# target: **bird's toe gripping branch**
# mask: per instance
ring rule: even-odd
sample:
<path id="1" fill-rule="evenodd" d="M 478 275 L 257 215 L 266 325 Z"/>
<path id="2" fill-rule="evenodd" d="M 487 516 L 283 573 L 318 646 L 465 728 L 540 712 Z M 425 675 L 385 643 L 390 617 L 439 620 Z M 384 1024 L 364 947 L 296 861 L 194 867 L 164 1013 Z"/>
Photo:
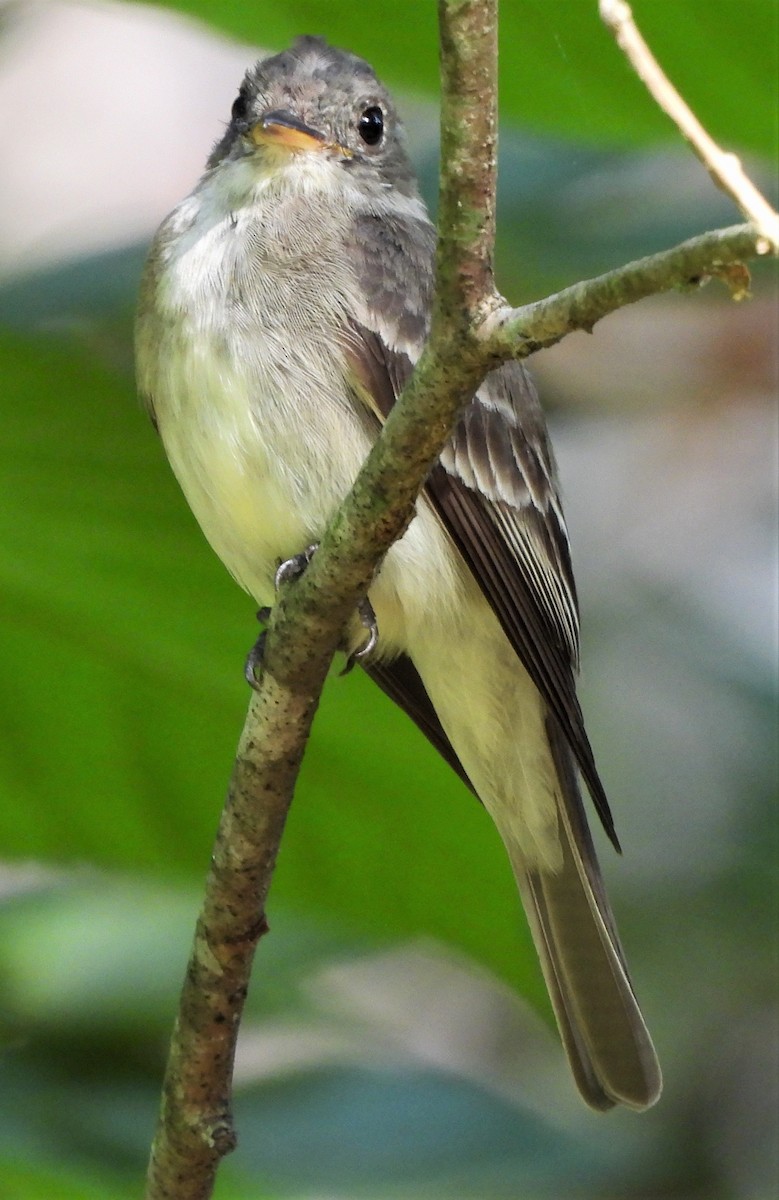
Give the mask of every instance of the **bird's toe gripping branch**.
<path id="1" fill-rule="evenodd" d="M 366 596 L 358 603 L 357 610 L 362 624 L 369 634 L 362 645 L 348 655 L 346 663 L 341 673 L 342 677 L 350 673 L 356 664 L 368 658 L 375 649 L 378 642 L 379 634 L 377 621 L 374 609 Z"/>
<path id="2" fill-rule="evenodd" d="M 267 629 L 263 629 L 248 654 L 244 666 L 244 673 L 246 681 L 253 690 L 259 690 L 259 675 L 261 671 L 264 655 L 267 633 Z M 270 617 L 272 611 L 271 607 L 266 606 L 259 609 L 256 615 L 258 621 L 265 625 Z"/>
<path id="3" fill-rule="evenodd" d="M 293 582 L 302 576 L 312 559 L 318 547 L 317 542 L 310 545 L 303 551 L 280 563 L 276 571 L 274 582 L 277 593 L 284 584 Z"/>
<path id="4" fill-rule="evenodd" d="M 379 638 L 378 626 L 374 610 L 367 596 L 358 603 L 357 610 L 362 624 L 369 633 L 362 645 L 350 653 L 341 675 L 347 675 L 358 662 L 363 662 L 375 649 Z M 300 553 L 280 563 L 275 574 L 274 581 L 276 592 L 282 586 L 298 579 L 305 571 L 319 546 L 312 544 Z M 265 649 L 267 630 L 263 629 L 247 656 L 244 669 L 244 675 L 250 687 L 258 691 Z M 272 611 L 270 607 L 263 607 L 257 613 L 257 619 L 264 624 L 268 621 Z"/>

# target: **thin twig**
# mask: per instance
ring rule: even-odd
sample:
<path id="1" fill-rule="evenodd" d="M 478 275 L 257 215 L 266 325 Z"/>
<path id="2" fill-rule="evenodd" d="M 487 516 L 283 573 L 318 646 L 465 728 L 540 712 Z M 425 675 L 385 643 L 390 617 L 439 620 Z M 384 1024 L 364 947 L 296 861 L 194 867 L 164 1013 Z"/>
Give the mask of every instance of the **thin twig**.
<path id="1" fill-rule="evenodd" d="M 747 219 L 754 224 L 760 235 L 768 243 L 764 252 L 779 253 L 779 216 L 744 171 L 738 156 L 719 147 L 699 121 L 665 74 L 638 29 L 629 4 L 624 0 L 600 0 L 600 17 L 614 35 L 616 41 L 656 102 L 674 122 L 706 167 L 713 180 L 736 204 Z"/>
<path id="2" fill-rule="evenodd" d="M 749 274 L 743 262 L 765 253 L 764 241 L 750 223 L 708 232 L 687 240 L 673 248 L 639 259 L 592 279 L 579 282 L 553 295 L 518 308 L 501 307 L 492 312 L 482 325 L 481 336 L 490 350 L 501 357 L 524 358 L 559 341 L 567 335 L 578 330 L 590 332 L 597 322 L 618 309 L 653 295 L 674 289 L 687 290 L 701 286 L 713 277 L 720 278 L 737 301 L 748 297 Z"/>

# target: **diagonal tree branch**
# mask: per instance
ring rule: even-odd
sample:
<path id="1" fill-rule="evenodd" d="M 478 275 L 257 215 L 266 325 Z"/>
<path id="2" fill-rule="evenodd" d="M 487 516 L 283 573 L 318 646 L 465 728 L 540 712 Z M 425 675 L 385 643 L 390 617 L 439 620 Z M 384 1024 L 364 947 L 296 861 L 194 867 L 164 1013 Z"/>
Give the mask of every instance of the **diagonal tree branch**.
<path id="1" fill-rule="evenodd" d="M 173 1037 L 164 1087 L 162 1110 L 148 1171 L 146 1200 L 204 1200 L 211 1195 L 219 1160 L 236 1145 L 230 1101 L 235 1044 L 256 945 L 267 928 L 264 909 L 275 861 L 304 750 L 327 671 L 349 617 L 368 588 L 379 561 L 413 516 L 415 499 L 458 414 L 490 368 L 511 357 L 524 356 L 578 328 L 587 328 L 626 302 L 721 271 L 757 254 L 757 234 L 748 225 L 707 235 L 519 310 L 508 309 L 494 290 L 492 272 L 494 233 L 497 0 L 439 0 L 442 55 L 442 131 L 441 214 L 437 262 L 438 291 L 430 341 L 410 382 L 303 578 L 282 593 L 271 617 L 259 691 L 252 695 L 218 832 Z"/>

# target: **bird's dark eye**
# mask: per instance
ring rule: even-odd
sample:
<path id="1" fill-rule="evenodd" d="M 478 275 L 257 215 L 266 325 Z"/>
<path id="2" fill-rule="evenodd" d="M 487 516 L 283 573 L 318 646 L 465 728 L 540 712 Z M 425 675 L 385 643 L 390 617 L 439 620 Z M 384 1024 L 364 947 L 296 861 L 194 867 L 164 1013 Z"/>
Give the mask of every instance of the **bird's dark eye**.
<path id="1" fill-rule="evenodd" d="M 381 108 L 377 106 L 370 106 L 364 110 L 359 119 L 358 130 L 363 141 L 371 147 L 377 145 L 383 136 L 384 126 L 384 118 Z"/>
<path id="2" fill-rule="evenodd" d="M 242 88 L 232 105 L 231 116 L 234 121 L 240 121 L 246 117 L 248 109 L 248 96 Z"/>

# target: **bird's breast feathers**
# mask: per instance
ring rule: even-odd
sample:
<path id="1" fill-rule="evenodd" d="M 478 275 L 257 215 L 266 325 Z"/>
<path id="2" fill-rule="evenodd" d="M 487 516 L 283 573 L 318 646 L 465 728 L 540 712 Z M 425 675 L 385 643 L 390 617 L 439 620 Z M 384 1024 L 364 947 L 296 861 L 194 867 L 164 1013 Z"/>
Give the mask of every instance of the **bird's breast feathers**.
<path id="1" fill-rule="evenodd" d="M 168 457 L 190 505 L 213 548 L 239 582 L 261 603 L 273 602 L 272 578 L 278 562 L 317 540 L 351 486 L 375 436 L 375 418 L 361 405 L 344 349 L 348 317 L 362 306 L 343 245 L 323 237 L 305 265 L 269 237 L 269 227 L 281 226 L 280 198 L 269 195 L 266 203 L 229 211 L 197 191 L 175 210 L 157 238 L 138 335 L 141 389 L 149 396 Z M 405 621 L 436 610 L 430 596 L 444 589 L 440 610 L 450 609 L 458 590 L 445 535 L 425 503 L 419 517 L 387 558 L 376 603 L 383 612 L 382 639 L 384 650 L 403 646 Z M 424 605 L 401 597 L 404 564 L 410 567 Z"/>

